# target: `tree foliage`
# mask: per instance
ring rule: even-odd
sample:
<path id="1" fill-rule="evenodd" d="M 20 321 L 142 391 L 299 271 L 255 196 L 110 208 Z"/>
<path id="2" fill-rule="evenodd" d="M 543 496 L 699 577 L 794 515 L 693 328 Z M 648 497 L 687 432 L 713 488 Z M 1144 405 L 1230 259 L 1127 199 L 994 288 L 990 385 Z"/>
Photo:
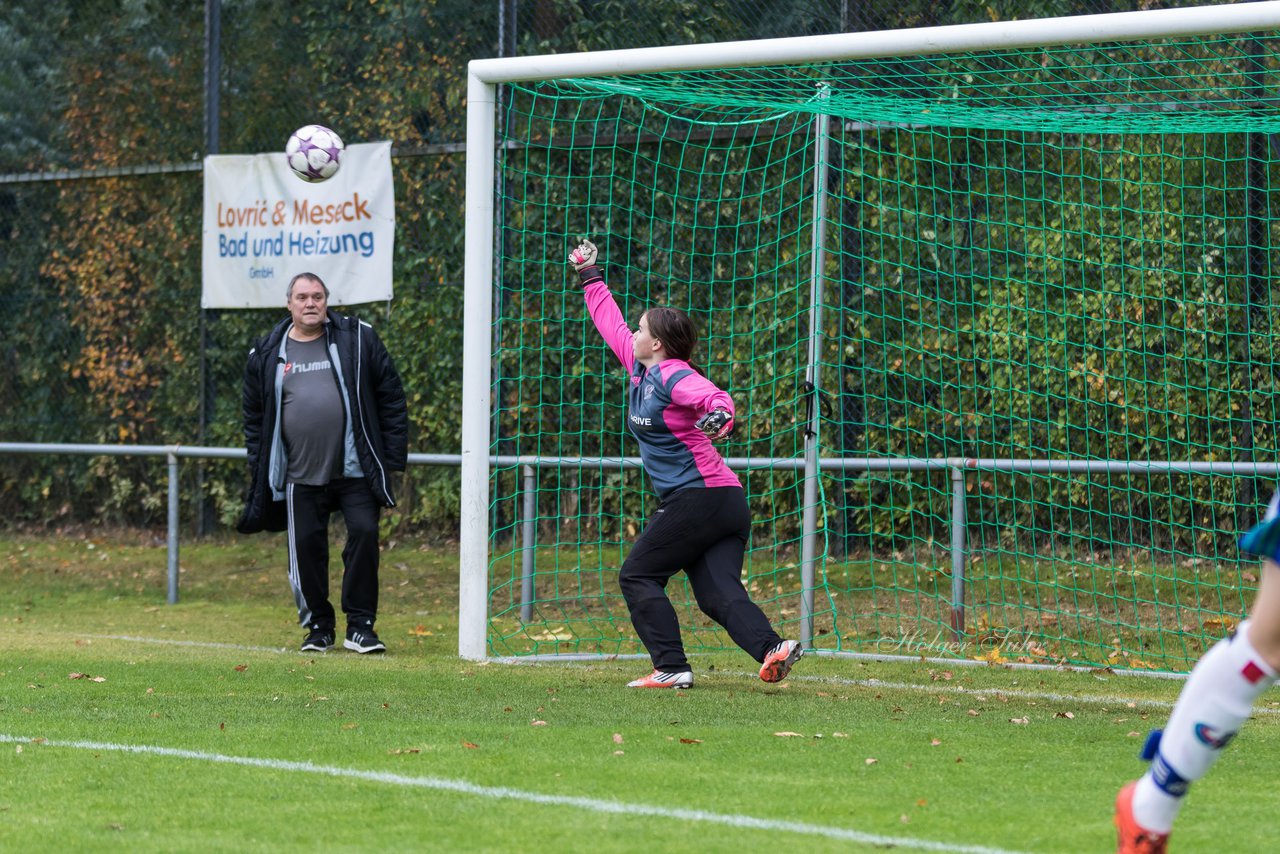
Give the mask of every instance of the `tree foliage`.
<path id="1" fill-rule="evenodd" d="M 824 454 L 902 456 L 1068 456 L 1080 458 L 1243 458 L 1273 444 L 1271 328 L 1247 296 L 1251 247 L 1269 247 L 1238 214 L 1212 208 L 1214 198 L 1240 199 L 1252 179 L 1240 154 L 1176 135 L 1118 148 L 1095 136 L 1054 148 L 1022 144 L 1014 133 L 849 131 L 836 139 L 824 365 L 831 394 Z M 459 448 L 464 159 L 466 61 L 478 57 L 873 29 L 1111 10 L 1063 0 L 1018 5 L 917 0 L 872 6 L 832 2 L 552 0 L 521 4 L 517 24 L 470 0 L 356 0 L 300 5 L 282 0 L 224 0 L 219 152 L 275 151 L 296 126 L 318 120 L 340 127 L 347 142 L 393 141 L 397 212 L 394 303 L 350 309 L 378 326 L 406 377 L 414 451 L 453 453 Z M 500 317 L 531 334 L 496 354 L 499 451 L 524 451 L 540 436 L 563 435 L 554 453 L 591 455 L 625 453 L 609 358 L 595 350 L 560 261 L 568 240 L 607 230 L 610 265 L 629 312 L 658 299 L 683 305 L 714 333 L 706 367 L 763 417 L 746 421 L 731 454 L 796 455 L 807 408 L 802 340 L 809 257 L 794 215 L 805 213 L 803 180 L 770 186 L 765 138 L 655 154 L 585 111 L 575 119 L 572 151 L 537 145 L 504 156 Z M 194 170 L 0 185 L 0 300 L 10 325 L 0 342 L 0 430 L 7 438 L 44 441 L 240 445 L 240 377 L 247 348 L 282 312 L 200 312 L 200 174 Z M 204 9 L 143 0 L 16 0 L 0 11 L 0 171 L 191 164 L 204 154 Z M 0 508 L 8 518 L 47 523 L 62 518 L 154 523 L 163 516 L 163 484 L 156 461 L 0 459 Z M 948 490 L 921 478 L 829 478 L 833 527 L 853 539 L 911 532 L 942 536 Z M 1014 477 L 975 488 L 974 525 L 997 536 L 1061 528 L 1052 508 L 1068 506 L 1081 531 L 1099 530 L 1115 491 L 1089 478 L 1061 478 L 1034 489 Z M 1179 549 L 1211 548 L 1215 519 L 1233 508 L 1227 480 L 1201 479 L 1171 485 L 1161 507 L 1133 489 L 1135 519 L 1175 519 Z M 456 521 L 457 472 L 413 468 L 395 523 L 449 537 Z M 244 472 L 221 464 L 202 483 L 224 521 L 235 516 Z M 880 69 L 904 91 L 937 83 L 908 61 Z M 622 508 L 629 475 L 603 476 L 599 501 Z M 781 513 L 799 504 L 766 474 L 751 475 Z M 770 349 L 769 374 L 751 372 L 737 354 Z M 1214 188 L 1218 195 L 1161 195 L 1177 181 Z M 806 147 L 807 119 L 777 137 Z M 725 218 L 727 199 L 755 198 Z M 524 117 L 503 117 L 514 136 Z"/>

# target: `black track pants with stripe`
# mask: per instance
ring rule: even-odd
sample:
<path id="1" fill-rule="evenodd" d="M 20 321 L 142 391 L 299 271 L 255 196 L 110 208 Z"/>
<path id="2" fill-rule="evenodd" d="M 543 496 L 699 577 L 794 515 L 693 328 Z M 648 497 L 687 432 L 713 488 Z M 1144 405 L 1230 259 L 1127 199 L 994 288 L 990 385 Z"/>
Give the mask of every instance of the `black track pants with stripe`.
<path id="1" fill-rule="evenodd" d="M 321 486 L 288 483 L 285 490 L 288 519 L 289 579 L 298 609 L 299 621 L 304 627 L 335 628 L 335 611 L 329 599 L 329 518 L 334 511 L 341 511 L 347 534 L 342 554 L 344 568 L 341 591 L 341 607 L 350 626 L 372 627 L 377 615 L 379 558 L 378 523 L 381 506 L 364 478 L 342 478 Z"/>

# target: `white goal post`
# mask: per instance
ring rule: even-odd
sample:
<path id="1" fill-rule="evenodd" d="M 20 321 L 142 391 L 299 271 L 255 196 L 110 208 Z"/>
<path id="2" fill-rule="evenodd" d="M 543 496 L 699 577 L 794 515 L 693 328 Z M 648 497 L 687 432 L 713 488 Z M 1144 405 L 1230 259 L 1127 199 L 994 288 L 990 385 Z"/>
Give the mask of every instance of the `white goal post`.
<path id="1" fill-rule="evenodd" d="M 467 102 L 464 333 L 462 412 L 458 654 L 464 659 L 484 660 L 487 654 L 490 547 L 489 540 L 493 344 L 491 328 L 495 282 L 495 173 L 497 86 L 507 83 L 673 71 L 753 67 L 906 56 L 938 55 L 950 52 L 1022 48 L 1280 30 L 1280 0 L 1224 5 L 837 35 L 471 61 L 469 67 Z"/>

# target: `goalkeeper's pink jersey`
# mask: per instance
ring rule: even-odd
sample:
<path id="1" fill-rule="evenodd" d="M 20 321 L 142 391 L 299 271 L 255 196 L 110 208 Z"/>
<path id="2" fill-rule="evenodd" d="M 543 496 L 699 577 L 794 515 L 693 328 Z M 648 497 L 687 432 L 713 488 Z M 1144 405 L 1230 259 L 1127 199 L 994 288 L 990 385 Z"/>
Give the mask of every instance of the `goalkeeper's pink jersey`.
<path id="1" fill-rule="evenodd" d="M 679 489 L 734 486 L 741 487 L 739 479 L 726 464 L 707 436 L 693 425 L 699 418 L 718 407 L 734 412 L 734 404 L 730 396 L 696 371 L 684 360 L 668 359 L 648 368 L 635 359 L 632 343 L 634 336 L 607 286 L 597 279 L 584 287 L 584 297 L 593 322 L 607 344 L 629 373 L 627 427 L 639 442 L 641 458 L 660 498 L 665 498 Z"/>

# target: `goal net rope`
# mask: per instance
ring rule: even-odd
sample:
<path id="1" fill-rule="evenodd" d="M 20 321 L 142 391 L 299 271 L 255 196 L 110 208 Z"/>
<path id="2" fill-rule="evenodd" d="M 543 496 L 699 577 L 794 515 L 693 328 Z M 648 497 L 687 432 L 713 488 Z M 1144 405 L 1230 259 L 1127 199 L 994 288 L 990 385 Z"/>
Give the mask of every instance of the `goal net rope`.
<path id="1" fill-rule="evenodd" d="M 626 376 L 592 327 L 566 253 L 584 236 L 598 244 L 606 279 L 631 324 L 653 304 L 675 305 L 692 315 L 702 335 L 696 361 L 738 404 L 738 432 L 721 447 L 743 481 L 755 517 L 742 580 L 782 633 L 818 650 L 1182 671 L 1244 615 L 1261 567 L 1238 553 L 1235 538 L 1257 518 L 1276 480 L 1273 176 L 1277 173 L 1280 55 L 1274 34 L 1220 35 L 507 83 L 499 100 L 491 386 L 487 642 L 488 655 L 640 654 L 616 580 L 625 553 L 656 504 L 625 423 Z M 733 648 L 725 632 L 701 614 L 681 574 L 669 585 L 690 653 Z"/>

